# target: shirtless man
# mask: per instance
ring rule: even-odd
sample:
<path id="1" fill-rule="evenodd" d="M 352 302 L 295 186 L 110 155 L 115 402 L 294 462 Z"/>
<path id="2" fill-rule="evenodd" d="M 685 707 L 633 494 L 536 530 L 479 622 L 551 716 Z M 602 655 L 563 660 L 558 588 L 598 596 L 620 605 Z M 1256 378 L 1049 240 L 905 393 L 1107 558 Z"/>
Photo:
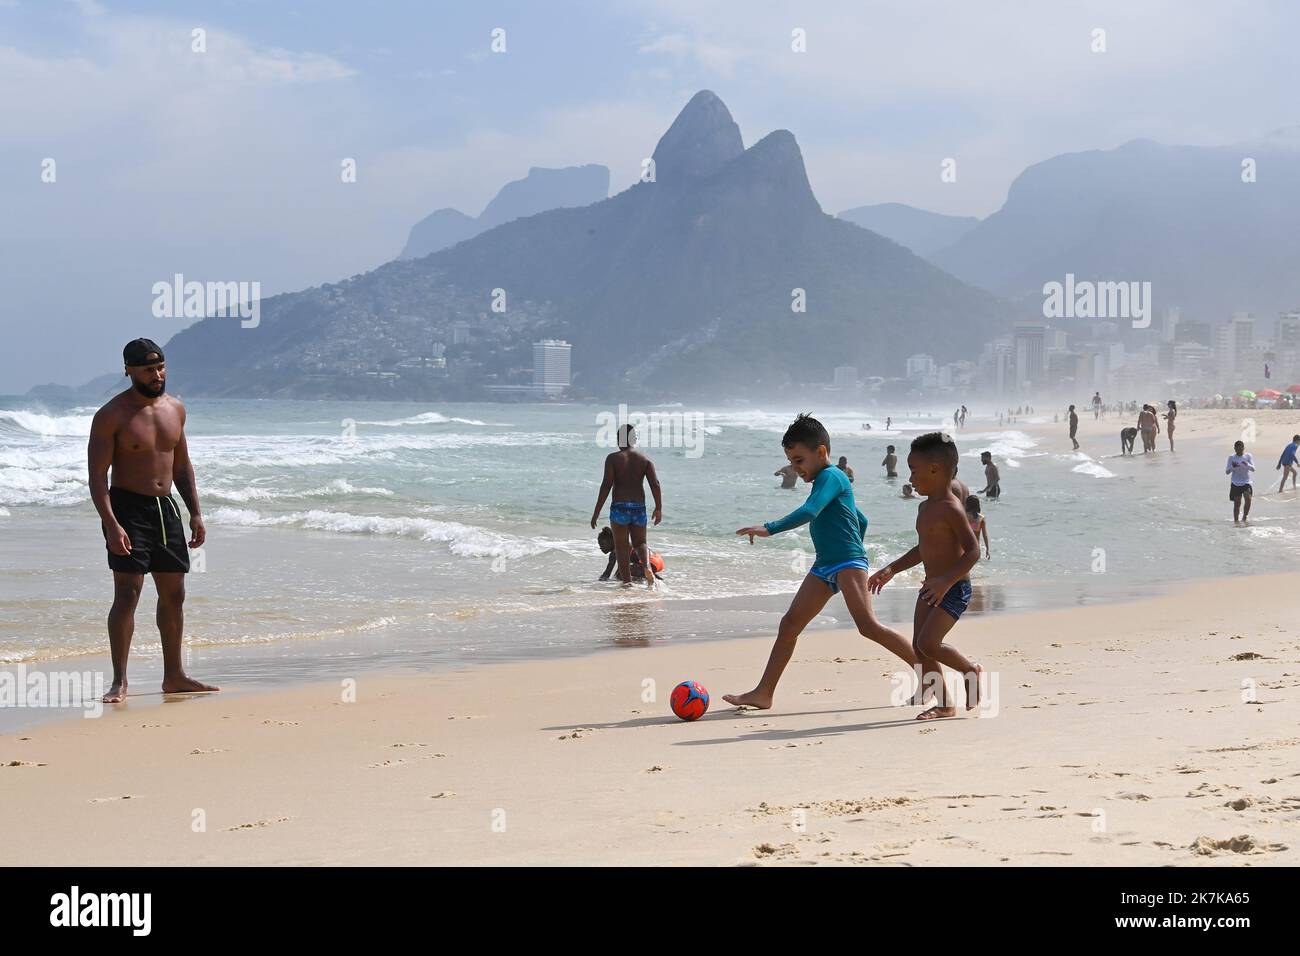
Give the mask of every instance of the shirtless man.
<path id="1" fill-rule="evenodd" d="M 653 523 L 657 526 L 662 520 L 661 490 L 653 464 L 645 455 L 634 449 L 636 433 L 630 424 L 622 424 L 618 430 L 619 451 L 610 453 L 605 460 L 604 475 L 596 506 L 591 519 L 591 527 L 595 530 L 606 499 L 612 493 L 609 522 L 613 531 L 619 578 L 624 584 L 631 585 L 630 548 L 640 551 L 647 586 L 654 588 L 655 580 L 646 540 L 647 520 L 643 482 L 648 481 L 655 501 Z"/>
<path id="2" fill-rule="evenodd" d="M 157 615 L 164 661 L 163 693 L 216 691 L 220 689 L 187 676 L 182 663 L 184 576 L 189 570 L 188 548 L 200 548 L 206 537 L 184 431 L 186 412 L 181 402 L 164 394 L 166 374 L 162 350 L 149 338 L 131 341 L 123 351 L 125 373 L 133 385 L 103 406 L 93 418 L 88 446 L 89 493 L 101 519 L 109 567 L 113 572 L 115 597 L 107 620 L 114 677 L 104 703 L 122 703 L 128 694 L 127 665 L 134 629 L 135 612 L 146 574 L 152 575 L 158 596 Z M 190 536 L 187 542 L 171 490 L 174 482 L 190 513 Z"/>
<path id="3" fill-rule="evenodd" d="M 897 478 L 896 468 L 897 462 L 897 458 L 894 445 L 887 445 L 887 453 L 880 465 L 886 469 L 886 478 Z"/>

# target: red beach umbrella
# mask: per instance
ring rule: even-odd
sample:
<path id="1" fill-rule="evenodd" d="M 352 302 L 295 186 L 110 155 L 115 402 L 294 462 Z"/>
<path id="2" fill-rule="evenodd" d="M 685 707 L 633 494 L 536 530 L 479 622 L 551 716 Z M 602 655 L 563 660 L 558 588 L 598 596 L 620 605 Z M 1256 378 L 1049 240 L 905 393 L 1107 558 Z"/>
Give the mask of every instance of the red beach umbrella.
<path id="1" fill-rule="evenodd" d="M 1289 386 L 1286 390 L 1289 393 L 1295 394 L 1300 393 L 1300 384 L 1294 384 Z"/>
<path id="2" fill-rule="evenodd" d="M 1258 392 L 1256 396 L 1263 398 L 1272 399 L 1281 398 L 1282 393 L 1272 389 L 1263 389 Z"/>

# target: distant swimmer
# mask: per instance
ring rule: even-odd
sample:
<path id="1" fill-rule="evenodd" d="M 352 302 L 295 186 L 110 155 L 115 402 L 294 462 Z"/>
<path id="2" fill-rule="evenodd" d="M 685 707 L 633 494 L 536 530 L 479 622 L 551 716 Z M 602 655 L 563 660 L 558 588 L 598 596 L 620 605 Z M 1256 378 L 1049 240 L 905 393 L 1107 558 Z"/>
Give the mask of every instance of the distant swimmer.
<path id="1" fill-rule="evenodd" d="M 1000 497 L 1000 476 L 998 468 L 993 462 L 991 452 L 986 451 L 981 453 L 981 462 L 985 465 L 986 486 L 978 493 L 985 494 L 991 501 Z"/>
<path id="2" fill-rule="evenodd" d="M 787 490 L 795 488 L 798 477 L 797 473 L 791 465 L 787 465 L 777 470 L 774 474 L 782 479 L 781 485 L 781 489 Z"/>
<path id="3" fill-rule="evenodd" d="M 600 581 L 608 581 L 617 564 L 617 555 L 615 549 L 613 531 L 607 526 L 600 531 L 597 541 L 602 553 L 609 555 L 607 565 L 599 578 Z M 662 556 L 654 552 L 650 552 L 650 561 L 652 573 L 656 579 L 663 580 L 662 576 L 665 566 Z M 639 551 L 634 549 L 629 554 L 631 573 L 635 576 L 644 577 L 644 568 L 641 562 L 641 555 Z"/>
<path id="4" fill-rule="evenodd" d="M 889 430 L 892 428 L 892 418 L 887 416 L 886 425 L 886 429 Z"/>
<path id="5" fill-rule="evenodd" d="M 1138 432 L 1138 427 L 1126 427 L 1121 430 L 1121 455 L 1133 455 L 1134 451 L 1134 446 Z"/>
<path id="6" fill-rule="evenodd" d="M 897 456 L 895 452 L 895 446 L 891 444 L 887 446 L 887 453 L 881 464 L 886 470 L 886 478 L 892 478 L 897 477 L 896 469 L 897 461 Z"/>
<path id="7" fill-rule="evenodd" d="M 1174 451 L 1174 439 L 1175 421 L 1178 412 L 1175 400 L 1169 400 L 1167 403 L 1167 411 L 1164 416 L 1166 420 L 1166 429 L 1168 437 L 1170 452 Z"/>
<path id="8" fill-rule="evenodd" d="M 914 498 L 913 487 L 910 483 L 905 483 L 902 487 L 902 498 Z"/>
<path id="9" fill-rule="evenodd" d="M 1069 431 L 1069 436 L 1073 444 L 1075 451 L 1080 447 L 1076 437 L 1079 419 L 1075 409 L 1075 405 L 1071 404 L 1068 409 Z"/>
<path id="10" fill-rule="evenodd" d="M 1234 443 L 1234 454 L 1228 457 L 1224 473 L 1230 475 L 1230 499 L 1233 504 L 1234 526 L 1247 522 L 1251 505 L 1252 494 L 1251 475 L 1255 470 L 1252 456 L 1245 452 L 1244 443 L 1240 440 Z M 1244 500 L 1244 514 L 1241 514 L 1243 498 Z"/>
<path id="11" fill-rule="evenodd" d="M 862 430 L 872 430 L 872 427 L 870 423 L 862 423 Z"/>
<path id="12" fill-rule="evenodd" d="M 837 467 L 846 474 L 850 483 L 854 483 L 854 473 L 852 468 L 848 465 L 846 456 L 840 456 L 838 460 Z"/>
<path id="13" fill-rule="evenodd" d="M 1277 464 L 1277 469 L 1284 470 L 1279 487 L 1279 493 L 1283 491 L 1288 475 L 1292 478 L 1293 485 L 1293 491 L 1296 490 L 1296 478 L 1297 472 L 1300 468 L 1297 463 L 1297 453 L 1300 448 L 1300 435 L 1293 435 L 1292 442 L 1285 447 Z"/>
<path id="14" fill-rule="evenodd" d="M 163 693 L 210 692 L 220 689 L 187 676 L 182 661 L 184 577 L 190 568 L 189 549 L 203 546 L 206 535 L 184 429 L 187 411 L 179 400 L 165 394 L 166 370 L 162 349 L 143 337 L 130 342 L 123 350 L 125 373 L 132 385 L 101 407 L 92 420 L 87 451 L 90 495 L 101 520 L 116 595 L 107 620 L 114 680 L 103 702 L 120 703 L 128 696 L 127 664 L 133 636 L 135 613 L 146 573 L 153 577 L 158 598 L 156 619 L 163 650 Z M 190 514 L 188 541 L 172 491 L 174 483 Z"/>
<path id="15" fill-rule="evenodd" d="M 606 499 L 612 491 L 609 520 L 613 532 L 620 580 L 631 585 L 630 549 L 640 550 L 642 575 L 648 586 L 653 587 L 655 582 L 646 541 L 647 517 L 643 482 L 648 482 L 654 498 L 653 525 L 659 525 L 662 518 L 661 490 L 653 464 L 648 457 L 633 448 L 637 437 L 631 424 L 622 424 L 617 431 L 619 450 L 606 456 L 603 478 L 596 506 L 591 519 L 591 527 L 595 530 Z"/>
<path id="16" fill-rule="evenodd" d="M 991 556 L 986 520 L 981 512 L 981 505 L 979 497 L 975 495 L 970 495 L 965 500 L 964 505 L 967 518 L 978 541 L 982 534 L 985 552 L 984 559 L 988 560 Z"/>

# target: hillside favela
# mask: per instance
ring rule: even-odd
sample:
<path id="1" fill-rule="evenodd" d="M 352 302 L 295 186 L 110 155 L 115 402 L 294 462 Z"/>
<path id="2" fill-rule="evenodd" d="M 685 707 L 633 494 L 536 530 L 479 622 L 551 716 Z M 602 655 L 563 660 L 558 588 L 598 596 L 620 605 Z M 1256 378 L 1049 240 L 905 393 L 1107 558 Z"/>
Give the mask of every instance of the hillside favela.
<path id="1" fill-rule="evenodd" d="M 370 940 L 424 927 L 429 893 L 396 868 L 457 868 L 453 902 L 482 898 L 516 870 L 555 867 L 577 882 L 606 867 L 662 893 L 662 870 L 854 868 L 908 945 L 947 891 L 992 925 L 1109 937 L 1167 928 L 1239 935 L 1282 920 L 1281 874 L 1300 861 L 1300 637 L 1300 120 L 1286 76 L 1300 15 L 1290 4 L 925 2 L 555 4 L 196 0 L 0 0 L 0 329 L 0 865 L 22 871 L 12 913 L 20 935 L 72 929 L 189 941 L 195 923 L 337 945 L 342 922 Z M 581 883 L 534 880 L 518 898 L 566 925 Z M 325 897 L 346 901 L 348 918 L 314 916 Z M 239 905 L 226 900 L 229 867 L 240 867 Z"/>

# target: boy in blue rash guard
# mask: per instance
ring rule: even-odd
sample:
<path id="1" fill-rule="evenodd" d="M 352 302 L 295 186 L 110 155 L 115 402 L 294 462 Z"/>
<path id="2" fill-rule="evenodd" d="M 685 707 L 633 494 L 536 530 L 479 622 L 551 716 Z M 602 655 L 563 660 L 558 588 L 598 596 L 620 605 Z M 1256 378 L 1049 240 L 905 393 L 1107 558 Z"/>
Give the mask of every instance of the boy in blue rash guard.
<path id="1" fill-rule="evenodd" d="M 831 463 L 829 434 L 819 421 L 801 413 L 781 440 L 791 466 L 813 488 L 805 504 L 780 520 L 740 529 L 735 533 L 748 536 L 752 546 L 754 537 L 767 537 L 808 523 L 816 552 L 816 563 L 809 571 L 782 620 L 765 670 L 757 687 L 747 693 L 722 695 L 725 702 L 764 710 L 771 707 L 776 686 L 791 657 L 801 631 L 819 614 L 833 594 L 840 592 L 860 632 L 914 667 L 917 659 L 909 642 L 875 618 L 868 589 L 868 566 L 862 540 L 868 521 L 857 508 L 848 477 Z"/>

